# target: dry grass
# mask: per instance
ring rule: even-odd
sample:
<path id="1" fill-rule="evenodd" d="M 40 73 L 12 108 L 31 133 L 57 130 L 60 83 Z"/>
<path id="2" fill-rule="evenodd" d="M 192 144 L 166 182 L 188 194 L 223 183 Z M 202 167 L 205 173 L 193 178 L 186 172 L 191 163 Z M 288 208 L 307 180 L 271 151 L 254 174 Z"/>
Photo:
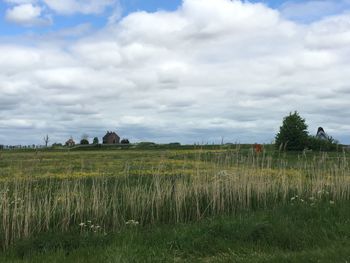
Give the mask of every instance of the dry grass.
<path id="1" fill-rule="evenodd" d="M 0 243 L 3 250 L 20 239 L 27 238 L 38 233 L 48 231 L 66 231 L 72 228 L 79 229 L 82 222 L 92 221 L 101 226 L 101 231 L 111 232 L 120 230 L 128 220 L 135 220 L 142 225 L 160 223 L 175 223 L 199 220 L 207 216 L 236 214 L 238 211 L 270 207 L 289 202 L 295 195 L 299 198 L 326 199 L 332 202 L 350 199 L 350 173 L 348 160 L 343 156 L 331 159 L 325 154 L 311 159 L 300 157 L 295 168 L 290 169 L 287 164 L 288 160 L 283 157 L 276 159 L 266 155 L 243 154 L 238 150 L 223 152 L 207 158 L 205 152 L 196 152 L 195 157 L 191 159 L 182 158 L 181 162 L 169 159 L 166 155 L 150 164 L 139 162 L 137 174 L 129 161 L 125 161 L 122 170 L 115 171 L 118 176 L 105 176 L 103 172 L 91 170 L 96 176 L 68 178 L 47 177 L 39 178 L 30 174 L 25 177 L 3 180 L 0 184 Z"/>

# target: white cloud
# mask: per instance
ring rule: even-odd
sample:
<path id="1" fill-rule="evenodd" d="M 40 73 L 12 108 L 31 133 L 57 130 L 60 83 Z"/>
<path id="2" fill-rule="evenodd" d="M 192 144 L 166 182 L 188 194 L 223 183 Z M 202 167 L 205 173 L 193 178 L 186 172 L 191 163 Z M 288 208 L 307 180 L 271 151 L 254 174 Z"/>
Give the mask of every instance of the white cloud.
<path id="1" fill-rule="evenodd" d="M 3 0 L 10 6 L 6 12 L 6 19 L 11 22 L 26 26 L 30 26 L 47 25 L 52 24 L 52 18 L 53 14 L 66 15 L 82 14 L 87 15 L 95 15 L 103 13 L 108 7 L 113 8 L 113 12 L 108 19 L 109 23 L 113 23 L 121 18 L 121 7 L 118 0 L 43 0 Z M 45 14 L 43 14 L 43 10 L 45 10 Z"/>
<path id="2" fill-rule="evenodd" d="M 77 137 L 86 132 L 92 136 L 102 136 L 105 130 L 117 129 L 122 137 L 140 140 L 196 142 L 219 141 L 223 135 L 226 141 L 255 142 L 270 142 L 281 123 L 283 116 L 296 109 L 306 118 L 312 133 L 321 125 L 335 137 L 349 143 L 348 133 L 350 89 L 348 78 L 350 71 L 350 15 L 344 14 L 321 20 L 309 25 L 301 25 L 283 18 L 279 12 L 262 5 L 225 0 L 185 0 L 181 8 L 173 12 L 134 13 L 88 36 L 70 42 L 56 41 L 61 35 L 51 36 L 56 40 L 41 42 L 41 38 L 29 48 L 24 45 L 0 45 L 0 132 L 7 135 L 7 143 L 14 142 L 15 138 L 24 138 L 22 142 L 41 142 L 42 135 L 47 133 L 62 141 L 73 135 Z M 17 135 L 22 127 L 29 129 L 24 134 L 34 134 L 30 139 Z"/>
<path id="3" fill-rule="evenodd" d="M 6 19 L 10 22 L 26 26 L 42 25 L 46 25 L 51 23 L 51 19 L 49 17 L 43 18 L 42 15 L 42 10 L 40 6 L 37 6 L 29 3 L 25 3 L 23 4 L 17 5 L 11 8 L 6 11 Z"/>
<path id="4" fill-rule="evenodd" d="M 88 14 L 97 14 L 102 13 L 105 9 L 107 7 L 112 6 L 116 4 L 116 0 L 58 0 L 42 0 L 49 8 L 60 14 L 64 14 L 68 15 L 77 13 Z"/>

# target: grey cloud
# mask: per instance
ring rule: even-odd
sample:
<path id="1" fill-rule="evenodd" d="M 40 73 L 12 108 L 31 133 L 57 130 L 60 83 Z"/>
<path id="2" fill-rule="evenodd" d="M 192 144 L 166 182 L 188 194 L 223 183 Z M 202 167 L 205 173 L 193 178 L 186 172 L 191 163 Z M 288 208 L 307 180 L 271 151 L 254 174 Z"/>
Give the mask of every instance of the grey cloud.
<path id="1" fill-rule="evenodd" d="M 89 35 L 82 34 L 75 39 L 67 40 L 65 35 L 48 36 L 56 40 L 44 42 L 42 36 L 30 38 L 30 47 L 23 44 L 9 44 L 0 46 L 0 98 L 5 108 L 12 108 L 6 120 L 1 119 L 1 128 L 7 142 L 16 140 L 15 134 L 21 134 L 21 127 L 28 129 L 32 136 L 26 138 L 24 131 L 21 137 L 24 143 L 39 143 L 43 134 L 49 133 L 56 140 L 63 141 L 71 136 L 78 138 L 83 132 L 92 136 L 114 129 L 120 132 L 122 137 L 129 137 L 134 141 L 147 140 L 163 142 L 176 141 L 184 142 L 219 141 L 222 136 L 232 141 L 249 142 L 270 142 L 281 124 L 283 117 L 296 109 L 306 118 L 311 128 L 328 125 L 328 129 L 341 138 L 345 138 L 349 127 L 345 125 L 350 115 L 347 105 L 350 47 L 342 42 L 331 42 L 334 35 L 341 34 L 342 40 L 350 31 L 350 25 L 345 14 L 306 25 L 300 25 L 286 19 L 278 12 L 262 5 L 225 0 L 186 0 L 178 10 L 171 12 L 136 12 Z M 318 42 L 329 43 L 323 46 Z"/>

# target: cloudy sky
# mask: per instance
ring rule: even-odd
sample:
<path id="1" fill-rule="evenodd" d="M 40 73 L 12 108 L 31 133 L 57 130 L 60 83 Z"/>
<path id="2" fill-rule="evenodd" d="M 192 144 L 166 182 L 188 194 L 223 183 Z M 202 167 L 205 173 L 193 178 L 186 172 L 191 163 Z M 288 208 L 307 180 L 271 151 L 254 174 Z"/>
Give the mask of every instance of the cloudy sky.
<path id="1" fill-rule="evenodd" d="M 281 124 L 283 117 L 296 110 L 307 120 L 310 133 L 314 135 L 319 125 L 342 143 L 350 143 L 350 0 L 323 0 L 303 1 L 263 0 L 259 1 L 219 0 L 25 0 L 2 0 L 0 7 L 0 144 L 43 144 L 43 136 L 48 134 L 52 142 L 63 142 L 71 136 L 77 140 L 84 134 L 102 137 L 106 130 L 113 130 L 132 141 L 199 143 L 226 142 L 253 142 L 267 143 L 272 141 Z"/>

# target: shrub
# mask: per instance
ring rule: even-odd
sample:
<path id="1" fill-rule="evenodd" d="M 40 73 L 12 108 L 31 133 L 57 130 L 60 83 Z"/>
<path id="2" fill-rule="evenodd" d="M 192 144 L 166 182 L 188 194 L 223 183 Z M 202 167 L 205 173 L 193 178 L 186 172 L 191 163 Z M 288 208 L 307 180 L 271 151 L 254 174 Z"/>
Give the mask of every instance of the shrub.
<path id="1" fill-rule="evenodd" d="M 130 144 L 129 140 L 125 138 L 121 140 L 121 144 Z"/>
<path id="2" fill-rule="evenodd" d="M 82 139 L 80 142 L 81 145 L 89 145 L 89 141 L 86 139 Z"/>
<path id="3" fill-rule="evenodd" d="M 322 139 L 318 138 L 315 136 L 309 136 L 308 141 L 308 148 L 317 151 L 334 151 L 338 149 L 338 142 L 334 139 L 331 137 L 327 137 L 327 140 Z"/>

